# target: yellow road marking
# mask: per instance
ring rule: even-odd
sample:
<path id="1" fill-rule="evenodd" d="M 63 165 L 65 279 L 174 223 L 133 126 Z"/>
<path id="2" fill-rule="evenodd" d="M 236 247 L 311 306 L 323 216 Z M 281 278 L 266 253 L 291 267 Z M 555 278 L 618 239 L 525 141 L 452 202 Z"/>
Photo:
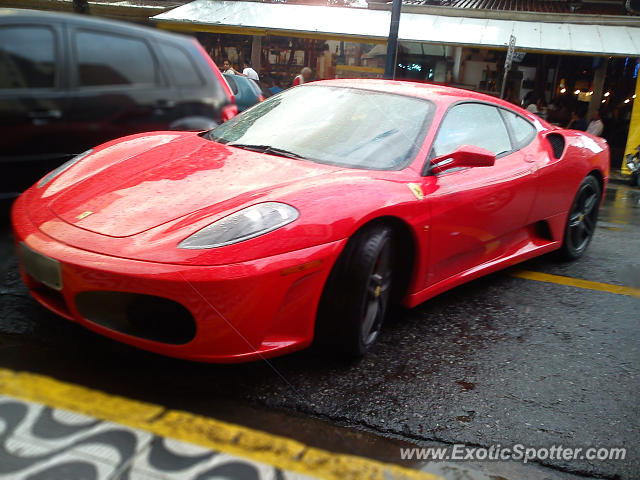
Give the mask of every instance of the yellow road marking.
<path id="1" fill-rule="evenodd" d="M 524 270 L 520 270 L 511 273 L 511 276 L 519 278 L 576 287 L 585 289 L 601 291 L 621 295 L 632 296 L 640 299 L 640 289 L 626 286 L 622 286 L 592 281 L 563 276 Z"/>
<path id="2" fill-rule="evenodd" d="M 307 446 L 301 442 L 186 412 L 166 409 L 162 406 L 138 401 L 59 381 L 46 376 L 0 368 L 0 394 L 47 405 L 54 408 L 65 409 L 150 432 L 157 435 L 176 439 L 272 465 L 279 468 L 329 480 L 383 480 L 391 479 L 414 480 L 445 480 L 439 476 L 351 455 L 335 453 Z"/>

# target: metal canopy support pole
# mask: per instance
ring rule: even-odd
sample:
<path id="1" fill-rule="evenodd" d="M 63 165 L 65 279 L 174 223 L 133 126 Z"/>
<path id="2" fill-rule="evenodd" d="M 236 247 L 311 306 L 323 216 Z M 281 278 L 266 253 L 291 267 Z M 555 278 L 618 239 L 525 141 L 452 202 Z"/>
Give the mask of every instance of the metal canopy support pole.
<path id="1" fill-rule="evenodd" d="M 399 23 L 402 4 L 402 0 L 393 0 L 391 19 L 390 28 L 387 45 L 387 51 L 384 78 L 387 79 L 394 79 L 395 75 L 397 51 L 398 37 Z"/>
<path id="2" fill-rule="evenodd" d="M 606 75 L 608 63 L 608 58 L 602 57 L 600 60 L 600 64 L 596 70 L 594 76 L 592 91 L 593 92 L 590 99 L 587 116 L 588 121 L 592 120 L 594 113 L 602 107 L 603 92 Z"/>
<path id="3" fill-rule="evenodd" d="M 251 57 L 252 67 L 256 72 L 260 73 L 261 67 L 262 40 L 262 36 L 252 36 L 252 44 Z"/>
<path id="4" fill-rule="evenodd" d="M 511 68 L 513 61 L 515 50 L 515 44 L 516 40 L 515 36 L 511 35 L 509 40 L 508 49 L 505 61 L 504 69 L 504 73 L 501 87 L 500 98 L 504 100 L 506 90 L 506 86 L 509 72 Z"/>

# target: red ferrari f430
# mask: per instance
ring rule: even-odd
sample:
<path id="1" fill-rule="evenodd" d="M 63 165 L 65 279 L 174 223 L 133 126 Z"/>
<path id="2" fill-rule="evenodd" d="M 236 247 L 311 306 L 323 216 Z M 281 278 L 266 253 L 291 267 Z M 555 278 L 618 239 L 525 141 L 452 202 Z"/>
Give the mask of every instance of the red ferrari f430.
<path id="1" fill-rule="evenodd" d="M 316 342 L 349 357 L 363 355 L 379 334 L 390 303 L 412 307 L 461 283 L 556 249 L 571 260 L 582 256 L 591 240 L 608 178 L 609 150 L 605 141 L 582 132 L 560 129 L 511 104 L 482 94 L 438 86 L 379 80 L 317 81 L 277 94 L 209 132 L 199 133 L 158 132 L 125 137 L 84 152 L 40 180 L 20 197 L 13 207 L 12 220 L 23 279 L 34 297 L 47 308 L 98 333 L 152 352 L 194 360 L 228 362 L 253 360 L 299 350 Z"/>

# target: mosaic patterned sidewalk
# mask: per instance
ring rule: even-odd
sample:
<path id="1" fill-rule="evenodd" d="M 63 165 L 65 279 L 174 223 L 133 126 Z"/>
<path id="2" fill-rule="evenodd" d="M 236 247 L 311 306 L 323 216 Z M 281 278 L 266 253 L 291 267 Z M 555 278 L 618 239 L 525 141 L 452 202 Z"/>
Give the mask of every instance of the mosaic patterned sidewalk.
<path id="1" fill-rule="evenodd" d="M 284 471 L 271 466 L 186 443 L 161 437 L 150 433 L 88 416 L 0 395 L 0 480 L 30 479 L 38 480 L 149 479 L 198 479 L 295 480 L 308 479 L 312 477 Z"/>

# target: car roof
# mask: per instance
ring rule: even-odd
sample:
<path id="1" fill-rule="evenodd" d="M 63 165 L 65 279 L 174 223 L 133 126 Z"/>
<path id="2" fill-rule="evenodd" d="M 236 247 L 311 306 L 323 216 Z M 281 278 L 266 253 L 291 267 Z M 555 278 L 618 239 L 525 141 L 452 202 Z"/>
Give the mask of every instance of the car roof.
<path id="1" fill-rule="evenodd" d="M 106 20 L 102 18 L 87 15 L 23 9 L 7 8 L 0 8 L 0 24 L 5 24 L 29 22 L 34 21 L 40 23 L 65 23 L 90 27 L 97 27 L 116 30 L 125 30 L 132 33 L 135 32 L 147 36 L 153 36 L 166 39 L 169 38 L 176 40 L 183 41 L 189 38 L 188 36 L 168 32 L 149 27 L 116 20 Z"/>
<path id="2" fill-rule="evenodd" d="M 430 100 L 435 103 L 447 105 L 461 101 L 476 101 L 492 103 L 514 111 L 531 119 L 531 114 L 518 106 L 499 98 L 473 91 L 436 84 L 396 80 L 366 79 L 340 79 L 336 80 L 323 80 L 309 83 L 309 85 L 323 85 L 353 88 L 397 94 Z"/>

